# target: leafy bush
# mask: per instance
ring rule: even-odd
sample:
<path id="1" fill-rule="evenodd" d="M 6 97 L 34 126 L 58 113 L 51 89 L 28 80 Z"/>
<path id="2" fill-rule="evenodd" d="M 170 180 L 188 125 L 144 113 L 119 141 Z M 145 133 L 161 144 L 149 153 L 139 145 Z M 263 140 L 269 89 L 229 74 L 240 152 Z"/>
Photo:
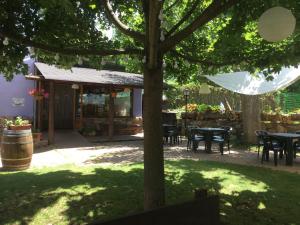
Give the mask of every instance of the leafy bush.
<path id="1" fill-rule="evenodd" d="M 5 127 L 14 126 L 18 126 L 27 125 L 29 124 L 29 120 L 25 120 L 21 118 L 23 117 L 18 116 L 18 117 L 15 118 L 17 119 L 11 120 L 6 119 L 5 122 Z"/>
<path id="2" fill-rule="evenodd" d="M 198 104 L 197 111 L 200 112 L 207 112 L 205 111 L 219 112 L 221 111 L 221 107 L 218 105 L 214 105 L 200 104 L 199 106 Z"/>
<path id="3" fill-rule="evenodd" d="M 208 110 L 209 109 L 209 105 L 203 104 L 201 104 L 197 106 L 197 111 L 200 112 L 204 112 Z"/>

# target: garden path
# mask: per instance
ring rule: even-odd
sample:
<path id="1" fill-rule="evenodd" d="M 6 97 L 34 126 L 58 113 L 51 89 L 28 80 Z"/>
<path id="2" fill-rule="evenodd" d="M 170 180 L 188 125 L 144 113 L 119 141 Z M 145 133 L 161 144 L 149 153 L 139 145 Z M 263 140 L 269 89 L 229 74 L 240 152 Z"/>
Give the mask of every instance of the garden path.
<path id="1" fill-rule="evenodd" d="M 143 162 L 143 141 L 127 141 L 115 142 L 93 143 L 90 142 L 77 133 L 73 132 L 63 132 L 56 135 L 56 145 L 52 146 L 44 147 L 37 149 L 33 155 L 32 163 L 32 167 L 43 167 L 56 166 L 66 164 L 74 164 L 82 166 L 94 164 L 116 164 L 140 162 Z M 207 160 L 225 162 L 271 168 L 275 170 L 280 170 L 300 173 L 300 157 L 297 158 L 293 166 L 285 166 L 285 160 L 280 160 L 277 167 L 274 166 L 272 154 L 270 157 L 270 162 L 261 163 L 257 156 L 256 152 L 249 151 L 246 149 L 231 149 L 230 155 L 226 149 L 223 156 L 218 152 L 217 146 L 214 146 L 213 153 L 208 154 L 203 151 L 203 146 L 199 146 L 200 150 L 196 153 L 186 150 L 186 142 L 184 141 L 181 145 L 165 146 L 164 155 L 167 160 L 187 159 L 196 160 Z"/>

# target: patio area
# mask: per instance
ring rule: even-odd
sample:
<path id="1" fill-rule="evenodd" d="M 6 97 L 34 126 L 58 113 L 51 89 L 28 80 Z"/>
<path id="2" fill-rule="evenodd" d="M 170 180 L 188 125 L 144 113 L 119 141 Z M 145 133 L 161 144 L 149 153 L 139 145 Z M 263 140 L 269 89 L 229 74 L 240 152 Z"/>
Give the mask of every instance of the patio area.
<path id="1" fill-rule="evenodd" d="M 125 136 L 121 139 L 114 142 L 102 142 L 98 143 L 94 140 L 90 141 L 76 132 L 72 131 L 59 131 L 56 136 L 56 144 L 51 146 L 43 147 L 36 149 L 33 157 L 31 167 L 53 167 L 68 164 L 73 164 L 82 166 L 91 165 L 129 164 L 130 163 L 143 162 L 143 145 L 142 134 L 139 134 L 137 139 L 130 138 L 125 140 Z M 251 166 L 272 168 L 270 169 L 300 173 L 300 157 L 297 157 L 294 161 L 293 166 L 286 166 L 284 158 L 280 160 L 275 168 L 272 155 L 270 157 L 270 161 L 261 164 L 261 158 L 257 158 L 257 152 L 243 147 L 237 147 L 231 148 L 230 153 L 224 147 L 224 155 L 221 155 L 218 149 L 218 145 L 212 145 L 212 153 L 208 154 L 204 151 L 204 146 L 200 144 L 196 153 L 190 150 L 186 151 L 186 140 L 184 140 L 179 145 L 164 145 L 164 154 L 165 160 L 180 160 L 184 159 L 208 161 L 213 161 L 231 163 Z"/>

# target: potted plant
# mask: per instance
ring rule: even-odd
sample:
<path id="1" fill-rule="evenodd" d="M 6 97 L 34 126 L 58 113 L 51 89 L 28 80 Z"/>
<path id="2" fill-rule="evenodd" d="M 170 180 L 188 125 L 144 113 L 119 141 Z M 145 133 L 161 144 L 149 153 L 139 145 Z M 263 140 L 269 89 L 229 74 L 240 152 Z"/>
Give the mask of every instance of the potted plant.
<path id="1" fill-rule="evenodd" d="M 6 120 L 5 122 L 7 129 L 14 130 L 26 130 L 31 128 L 31 123 L 30 125 L 29 120 L 23 120 L 22 117 L 18 116 L 15 120 Z"/>
<path id="2" fill-rule="evenodd" d="M 42 100 L 44 98 L 48 98 L 49 94 L 47 92 L 46 93 L 44 89 L 39 90 L 35 88 L 34 89 L 30 89 L 28 93 L 29 95 L 34 97 L 37 100 Z"/>
<path id="3" fill-rule="evenodd" d="M 39 129 L 32 129 L 32 133 L 33 141 L 36 143 L 41 141 L 42 139 L 42 131 L 41 133 Z"/>

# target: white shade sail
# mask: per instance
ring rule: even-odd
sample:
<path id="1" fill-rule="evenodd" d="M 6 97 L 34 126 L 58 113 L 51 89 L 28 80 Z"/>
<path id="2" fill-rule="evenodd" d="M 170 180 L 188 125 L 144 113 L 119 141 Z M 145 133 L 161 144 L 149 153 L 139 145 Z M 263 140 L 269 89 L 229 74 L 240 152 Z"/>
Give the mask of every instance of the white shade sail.
<path id="1" fill-rule="evenodd" d="M 287 87 L 298 80 L 300 76 L 300 68 L 292 67 L 285 67 L 278 73 L 271 74 L 275 78 L 271 81 L 267 81 L 262 73 L 256 75 L 252 75 L 246 71 L 220 74 L 211 76 L 205 76 L 210 80 L 216 84 L 224 88 L 237 93 L 248 95 L 258 95 L 273 92 Z"/>

